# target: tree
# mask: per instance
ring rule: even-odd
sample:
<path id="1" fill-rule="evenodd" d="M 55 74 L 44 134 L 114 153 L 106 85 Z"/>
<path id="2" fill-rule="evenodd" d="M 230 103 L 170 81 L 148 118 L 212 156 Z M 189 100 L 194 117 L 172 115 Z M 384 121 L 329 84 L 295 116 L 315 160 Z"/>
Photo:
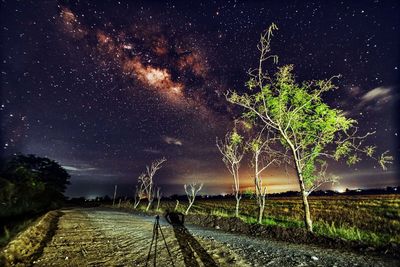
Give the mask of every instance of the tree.
<path id="1" fill-rule="evenodd" d="M 326 80 L 305 81 L 301 84 L 297 83 L 293 74 L 293 65 L 285 65 L 278 68 L 275 74 L 271 76 L 263 68 L 265 61 L 272 59 L 276 64 L 278 57 L 270 54 L 271 49 L 270 42 L 274 31 L 278 27 L 273 23 L 266 32 L 262 33 L 258 47 L 260 54 L 258 69 L 249 71 L 250 80 L 246 84 L 250 93 L 239 94 L 235 92 L 228 92 L 226 96 L 228 101 L 243 107 L 245 111 L 242 116 L 249 120 L 252 120 L 274 132 L 279 138 L 280 143 L 289 151 L 296 174 L 302 198 L 305 224 L 307 230 L 312 232 L 312 222 L 308 200 L 309 190 L 316 187 L 315 183 L 328 181 L 318 179 L 318 169 L 325 165 L 327 159 L 333 159 L 337 161 L 344 158 L 349 165 L 360 162 L 362 154 L 378 160 L 383 169 L 393 158 L 384 153 L 379 158 L 375 156 L 375 146 L 364 146 L 365 139 L 374 133 L 367 133 L 361 136 L 357 135 L 357 121 L 346 117 L 344 111 L 330 107 L 322 98 L 322 94 L 337 88 L 332 81 L 340 76 L 338 75 Z"/>
<path id="2" fill-rule="evenodd" d="M 258 219 L 258 223 L 262 223 L 263 216 L 266 202 L 267 190 L 267 186 L 263 185 L 263 180 L 262 175 L 264 171 L 271 166 L 277 165 L 281 162 L 280 158 L 284 158 L 284 154 L 280 153 L 280 151 L 272 147 L 275 143 L 277 141 L 272 132 L 268 131 L 265 138 L 263 136 L 266 128 L 263 128 L 258 135 L 249 142 L 249 149 L 252 153 L 252 160 L 251 164 L 254 169 L 254 174 L 255 196 L 259 210 Z"/>
<path id="3" fill-rule="evenodd" d="M 2 208 L 0 213 L 8 216 L 28 212 L 38 212 L 45 209 L 58 207 L 65 199 L 63 194 L 69 182 L 70 177 L 68 173 L 56 162 L 47 158 L 43 158 L 32 155 L 15 155 L 4 164 L 0 174 L 2 186 L 0 188 L 0 201 L 6 208 Z"/>
<path id="4" fill-rule="evenodd" d="M 203 183 L 199 184 L 195 183 L 191 183 L 190 185 L 189 183 L 190 190 L 188 190 L 188 186 L 185 184 L 184 183 L 184 187 L 189 203 L 189 204 L 185 212 L 186 216 L 187 215 L 195 200 L 195 198 L 198 192 L 202 189 L 203 185 Z"/>
<path id="5" fill-rule="evenodd" d="M 146 198 L 146 197 L 144 189 L 145 186 L 144 181 L 146 177 L 147 176 L 143 173 L 141 174 L 140 174 L 138 178 L 138 182 L 135 189 L 134 200 L 134 209 L 136 209 L 142 199 Z"/>
<path id="6" fill-rule="evenodd" d="M 244 153 L 243 138 L 237 132 L 235 128 L 232 132 L 228 132 L 225 136 L 225 140 L 218 140 L 218 137 L 216 143 L 219 150 L 222 155 L 222 159 L 226 167 L 231 174 L 233 178 L 233 193 L 235 197 L 236 201 L 235 216 L 238 217 L 239 215 L 239 209 L 240 201 L 242 197 L 240 193 L 240 180 L 239 173 L 240 163 L 243 157 Z"/>
<path id="7" fill-rule="evenodd" d="M 154 199 L 154 191 L 155 191 L 153 178 L 156 173 L 162 166 L 161 165 L 167 160 L 164 158 L 153 161 L 150 166 L 146 166 L 146 173 L 143 179 L 144 189 L 144 191 L 148 200 L 148 204 L 146 208 L 146 211 L 148 211 Z"/>

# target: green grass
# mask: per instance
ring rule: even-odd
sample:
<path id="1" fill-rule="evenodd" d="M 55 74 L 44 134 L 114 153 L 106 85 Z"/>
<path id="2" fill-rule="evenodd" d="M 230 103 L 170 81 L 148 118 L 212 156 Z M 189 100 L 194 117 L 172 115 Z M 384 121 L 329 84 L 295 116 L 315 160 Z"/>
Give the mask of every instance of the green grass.
<path id="1" fill-rule="evenodd" d="M 390 242 L 394 242 L 399 243 L 398 237 L 394 237 L 386 234 L 377 234 L 373 232 L 369 231 L 361 230 L 353 226 L 347 226 L 335 225 L 334 221 L 333 223 L 322 222 L 315 222 L 314 225 L 314 232 L 319 235 L 333 238 L 337 238 L 346 240 L 362 242 L 363 243 L 377 246 L 386 244 Z"/>
<path id="2" fill-rule="evenodd" d="M 225 210 L 223 209 L 214 209 L 213 211 L 212 209 L 210 215 L 221 217 L 225 217 L 224 218 L 228 217 L 232 217 L 232 215 Z"/>
<path id="3" fill-rule="evenodd" d="M 365 196 L 333 196 L 311 197 L 309 198 L 314 230 L 317 235 L 339 239 L 361 242 L 372 246 L 387 244 L 392 242 L 400 245 L 400 195 L 367 195 Z M 276 197 L 267 199 L 264 217 L 262 221 L 262 225 L 274 227 L 297 228 L 304 228 L 302 203 L 299 197 Z M 235 199 L 198 199 L 192 207 L 189 214 L 205 215 L 212 215 L 223 218 L 227 218 L 234 217 L 235 211 Z M 257 224 L 258 207 L 254 200 L 250 199 L 242 199 L 240 207 L 240 219 L 249 224 Z M 163 211 L 174 209 L 176 202 L 174 201 L 162 200 L 159 208 Z M 187 205 L 187 201 L 181 201 L 178 210 L 183 213 L 186 209 Z M 142 210 L 148 204 L 144 201 L 138 208 Z"/>

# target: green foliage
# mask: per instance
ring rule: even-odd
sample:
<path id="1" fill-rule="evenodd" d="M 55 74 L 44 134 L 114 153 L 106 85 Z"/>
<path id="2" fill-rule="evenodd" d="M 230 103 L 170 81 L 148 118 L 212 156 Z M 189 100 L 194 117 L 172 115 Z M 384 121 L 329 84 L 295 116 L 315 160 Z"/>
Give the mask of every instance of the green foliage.
<path id="1" fill-rule="evenodd" d="M 336 226 L 334 222 L 329 223 L 325 222 L 323 223 L 317 223 L 315 226 L 315 230 L 317 234 L 334 238 L 339 238 L 347 240 L 357 241 L 377 246 L 382 245 L 387 243 L 388 237 L 384 235 L 379 236 L 375 233 L 368 231 L 362 231 L 356 227 L 350 226 Z"/>
<path id="2" fill-rule="evenodd" d="M 54 208 L 60 205 L 64 199 L 63 194 L 69 181 L 70 176 L 58 163 L 46 158 L 42 158 L 31 155 L 26 156 L 22 155 L 16 155 L 6 163 L 1 171 L 0 178 L 0 216 L 11 216 L 31 212 L 35 213 L 50 208 Z"/>
<path id="3" fill-rule="evenodd" d="M 240 135 L 235 131 L 233 131 L 230 137 L 230 143 L 232 146 L 236 146 L 241 144 L 243 140 L 243 137 Z"/>
<path id="4" fill-rule="evenodd" d="M 349 166 L 352 165 L 353 165 L 360 161 L 362 159 L 356 154 L 352 154 L 354 155 L 350 155 L 347 159 L 346 162 Z"/>
<path id="5" fill-rule="evenodd" d="M 280 67 L 268 85 L 262 86 L 261 90 L 251 95 L 239 95 L 235 93 L 231 94 L 229 101 L 245 106 L 253 106 L 254 110 L 247 110 L 244 115 L 246 118 L 261 117 L 266 113 L 273 125 L 278 125 L 281 136 L 281 144 L 291 149 L 295 148 L 302 152 L 300 157 L 305 159 L 300 170 L 304 177 L 306 184 L 310 184 L 316 179 L 315 172 L 315 162 L 323 151 L 336 140 L 337 134 L 345 131 L 356 122 L 351 119 L 347 119 L 342 111 L 328 106 L 322 99 L 321 94 L 334 89 L 335 87 L 330 80 L 311 81 L 300 84 L 296 83 L 293 71 L 293 64 Z M 335 153 L 335 158 L 339 159 L 344 156 L 348 156 L 351 150 L 349 144 L 345 142 L 339 146 Z M 253 77 L 247 84 L 249 89 L 253 89 L 254 85 Z M 259 145 L 256 141 L 251 144 L 253 151 Z M 350 162 L 354 162 L 354 158 L 350 158 Z"/>
<path id="6" fill-rule="evenodd" d="M 233 214 L 229 214 L 226 210 L 222 209 L 213 209 L 212 211 L 211 209 L 210 215 L 221 217 L 232 217 L 235 215 Z"/>
<path id="7" fill-rule="evenodd" d="M 345 141 L 337 146 L 335 153 L 334 151 L 334 156 L 335 160 L 338 160 L 344 156 L 350 153 L 351 149 L 351 143 L 349 141 Z"/>
<path id="8" fill-rule="evenodd" d="M 260 43 L 261 50 L 260 67 L 257 71 L 258 75 L 251 74 L 250 79 L 246 84 L 251 94 L 240 94 L 233 92 L 227 97 L 230 102 L 246 108 L 242 115 L 245 119 L 251 121 L 254 125 L 259 124 L 273 130 L 279 135 L 281 144 L 292 152 L 293 156 L 298 163 L 299 172 L 303 177 L 305 184 L 309 186 L 317 179 L 316 167 L 318 159 L 328 156 L 337 160 L 344 158 L 349 165 L 355 164 L 362 159 L 354 152 L 359 151 L 372 158 L 376 148 L 372 146 L 361 147 L 356 145 L 353 138 L 347 139 L 349 130 L 355 128 L 357 121 L 346 117 L 343 111 L 329 106 L 322 98 L 323 94 L 336 88 L 331 79 L 305 81 L 301 84 L 296 82 L 293 65 L 285 65 L 277 68 L 275 74 L 271 76 L 263 72 L 262 67 L 263 60 L 270 58 L 265 53 L 270 47 L 270 37 L 273 29 L 270 27 L 267 34 L 262 35 Z M 383 155 L 379 163 L 383 166 L 392 160 L 389 156 Z M 259 144 L 252 141 L 249 149 L 256 150 Z"/>
<path id="9" fill-rule="evenodd" d="M 257 138 L 253 139 L 250 142 L 250 147 L 253 152 L 258 151 L 259 151 L 260 148 L 262 144 L 261 140 Z"/>

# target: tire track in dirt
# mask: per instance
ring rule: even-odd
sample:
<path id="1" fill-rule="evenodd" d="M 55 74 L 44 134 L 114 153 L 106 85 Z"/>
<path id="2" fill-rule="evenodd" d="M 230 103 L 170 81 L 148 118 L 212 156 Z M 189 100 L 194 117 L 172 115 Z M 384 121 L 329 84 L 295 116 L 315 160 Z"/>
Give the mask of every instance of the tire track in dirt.
<path id="1" fill-rule="evenodd" d="M 64 215 L 60 219 L 54 236 L 43 250 L 43 254 L 34 262 L 34 266 L 145 266 L 148 252 L 152 237 L 153 221 L 148 219 L 121 212 L 104 211 L 92 209 L 72 209 L 63 211 Z M 212 240 L 196 237 L 197 241 L 218 266 L 249 266 L 246 262 L 225 245 Z M 176 266 L 184 266 L 184 256 L 173 231 L 172 227 L 160 224 Z M 157 266 L 171 266 L 170 259 L 163 243 L 159 239 L 157 257 Z M 197 250 L 195 254 L 198 266 L 203 266 Z"/>

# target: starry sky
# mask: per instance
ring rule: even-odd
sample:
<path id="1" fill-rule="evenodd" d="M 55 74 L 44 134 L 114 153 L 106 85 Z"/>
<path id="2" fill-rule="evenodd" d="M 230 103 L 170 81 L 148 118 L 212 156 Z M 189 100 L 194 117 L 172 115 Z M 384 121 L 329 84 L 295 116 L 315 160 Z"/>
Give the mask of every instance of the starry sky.
<path id="1" fill-rule="evenodd" d="M 273 52 L 279 56 L 279 64 L 294 64 L 297 80 L 328 78 L 337 74 L 343 75 L 337 82 L 339 89 L 324 98 L 330 105 L 345 110 L 349 116 L 359 120 L 360 132 L 376 131 L 370 142 L 378 145 L 381 152 L 389 149 L 395 160 L 386 172 L 381 171 L 375 162 L 367 161 L 350 168 L 344 165 L 332 164 L 330 171 L 343 177 L 341 184 L 333 189 L 382 187 L 399 185 L 398 159 L 400 154 L 399 143 L 399 121 L 400 2 L 395 0 L 349 1 L 15 1 L 1 0 L 1 131 L 2 153 L 4 157 L 16 153 L 30 153 L 55 159 L 73 176 L 66 195 L 93 197 L 99 195 L 112 195 L 114 184 L 119 184 L 120 194 L 132 194 L 137 177 L 152 160 L 165 156 L 168 160 L 155 178 L 165 194 L 184 193 L 182 184 L 194 181 L 205 182 L 203 194 L 231 193 L 231 179 L 223 164 L 215 143 L 216 137 L 222 137 L 232 126 L 240 111 L 226 102 L 224 94 L 229 88 L 244 92 L 248 69 L 257 67 L 258 57 L 257 43 L 261 32 L 274 22 L 280 27 L 272 42 Z M 294 177 L 276 167 L 264 175 L 271 192 L 298 190 Z M 243 162 L 241 172 L 243 189 L 251 186 L 252 179 L 248 162 Z"/>

